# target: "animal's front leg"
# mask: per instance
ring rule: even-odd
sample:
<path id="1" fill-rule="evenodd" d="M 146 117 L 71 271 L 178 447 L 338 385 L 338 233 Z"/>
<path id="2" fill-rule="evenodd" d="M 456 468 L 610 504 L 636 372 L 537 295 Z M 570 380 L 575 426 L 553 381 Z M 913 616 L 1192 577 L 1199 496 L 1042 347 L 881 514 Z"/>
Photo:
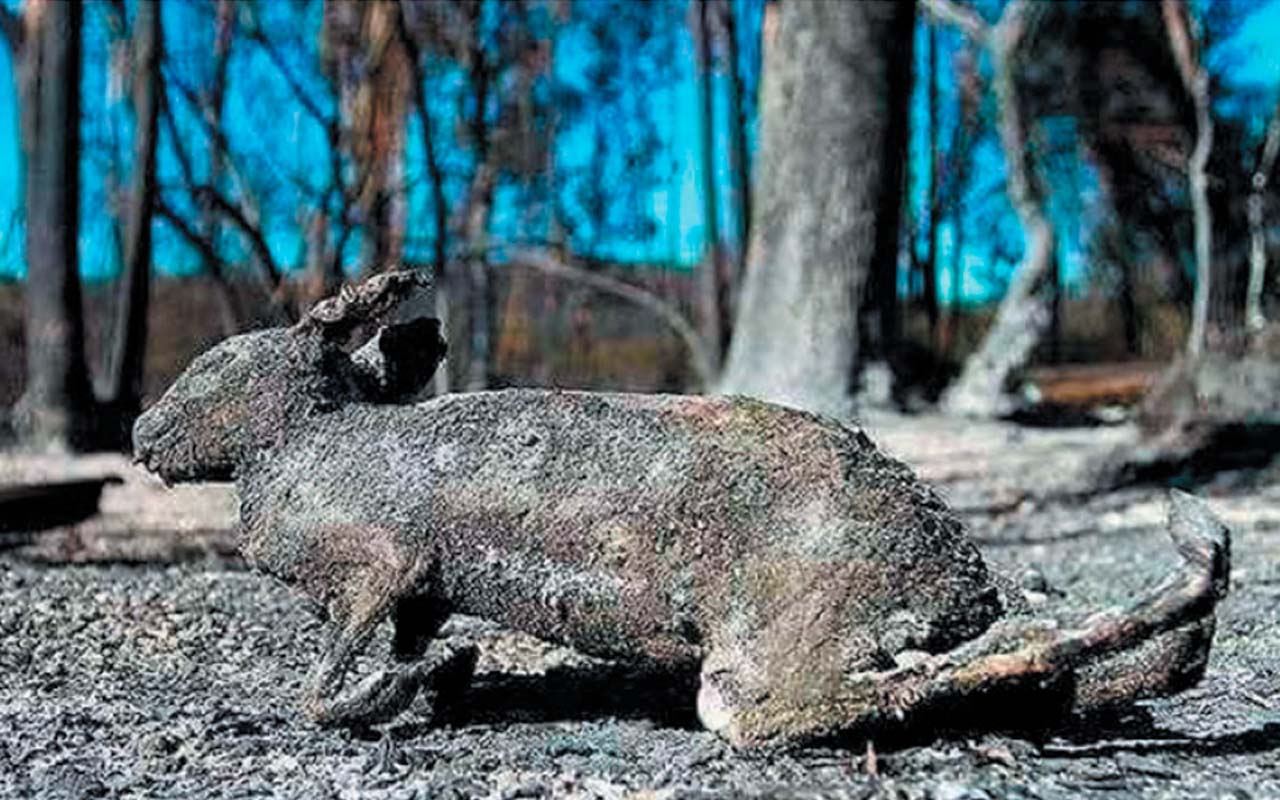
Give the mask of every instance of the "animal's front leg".
<path id="1" fill-rule="evenodd" d="M 396 627 L 393 656 L 397 664 L 370 675 L 349 692 L 341 693 L 353 660 L 366 646 L 377 624 L 385 615 L 388 603 L 379 604 L 352 619 L 323 658 L 312 681 L 306 704 L 308 715 L 319 724 L 329 726 L 364 726 L 389 721 L 408 707 L 422 689 L 430 690 L 438 698 L 457 695 L 470 679 L 476 661 L 476 648 L 470 643 L 442 641 L 426 651 L 448 615 L 448 606 L 412 596 L 394 603 Z"/>
<path id="2" fill-rule="evenodd" d="M 318 723 L 326 725 L 365 726 L 389 721 L 408 708 L 418 694 L 424 690 L 431 692 L 438 707 L 442 696 L 456 696 L 458 686 L 465 687 L 474 670 L 477 652 L 474 644 L 443 641 L 436 643 L 424 659 L 417 664 L 389 667 L 370 675 L 351 691 L 329 700 L 318 700 L 319 712 L 311 714 Z"/>
<path id="3" fill-rule="evenodd" d="M 318 724 L 328 726 L 368 724 L 379 720 L 373 711 L 386 711 L 385 707 L 374 709 L 373 696 L 380 695 L 384 697 L 384 702 L 376 705 L 385 706 L 385 698 L 394 681 L 394 675 L 384 672 L 373 675 L 353 692 L 340 697 L 348 673 L 356 656 L 364 650 L 379 621 L 385 616 L 388 602 L 384 601 L 364 605 L 356 610 L 341 628 L 322 657 L 311 679 L 304 703 L 304 709 L 309 717 Z"/>

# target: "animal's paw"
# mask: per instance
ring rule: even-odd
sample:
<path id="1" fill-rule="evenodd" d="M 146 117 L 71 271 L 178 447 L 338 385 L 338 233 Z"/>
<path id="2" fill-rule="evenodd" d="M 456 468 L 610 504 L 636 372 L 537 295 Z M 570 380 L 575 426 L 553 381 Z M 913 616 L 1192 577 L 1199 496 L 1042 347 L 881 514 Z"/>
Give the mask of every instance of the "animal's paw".
<path id="1" fill-rule="evenodd" d="M 705 728 L 728 742 L 736 749 L 751 749 L 759 747 L 767 743 L 752 734 L 744 723 L 740 692 L 735 676 L 729 671 L 703 672 L 696 703 L 696 708 L 699 719 Z"/>
<path id="2" fill-rule="evenodd" d="M 380 671 L 367 677 L 352 691 L 337 698 L 331 699 L 315 696 L 309 698 L 304 707 L 307 716 L 316 724 L 326 727 L 359 727 L 377 724 L 391 720 L 407 707 L 417 693 L 421 684 L 420 678 L 414 669 L 390 669 Z"/>

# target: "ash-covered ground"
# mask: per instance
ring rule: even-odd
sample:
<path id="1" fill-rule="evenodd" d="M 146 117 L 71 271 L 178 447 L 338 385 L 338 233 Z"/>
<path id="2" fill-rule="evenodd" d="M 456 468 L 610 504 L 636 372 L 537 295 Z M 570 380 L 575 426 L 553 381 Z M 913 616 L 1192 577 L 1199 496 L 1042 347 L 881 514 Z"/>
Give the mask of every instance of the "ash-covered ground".
<path id="1" fill-rule="evenodd" d="M 0 555 L 0 795 L 7 797 L 643 797 L 1072 798 L 1077 797 L 1280 798 L 1280 489 L 1254 475 L 1238 489 L 1223 483 L 1202 491 L 1233 527 L 1233 592 L 1224 605 L 1206 681 L 1176 698 L 1141 704 L 1114 719 L 1070 722 L 1040 731 L 967 737 L 954 735 L 897 749 L 879 748 L 871 764 L 862 749 L 829 747 L 741 756 L 693 725 L 688 687 L 646 683 L 627 672 L 470 619 L 451 623 L 452 632 L 477 638 L 483 650 L 478 686 L 453 719 L 439 727 L 418 712 L 362 734 L 316 729 L 299 714 L 299 697 L 325 631 L 296 597 L 273 581 L 239 568 L 216 532 L 230 510 L 223 489 L 166 498 L 185 516 L 179 524 L 159 515 L 145 531 L 131 526 L 130 506 L 161 490 L 135 475 L 105 502 L 106 520 L 31 540 Z M 1163 492 L 1148 488 L 1071 501 L 1018 501 L 1027 494 L 1051 495 L 1055 480 L 1121 436 L 1113 432 L 1029 432 L 993 426 L 955 431 L 956 422 L 913 422 L 872 433 L 951 494 L 992 562 L 1020 575 L 1035 568 L 1048 584 L 1041 610 L 1063 614 L 1131 601 L 1160 581 L 1176 561 L 1163 530 Z M 166 527 L 185 530 L 163 546 Z M 373 648 L 388 646 L 386 630 Z"/>

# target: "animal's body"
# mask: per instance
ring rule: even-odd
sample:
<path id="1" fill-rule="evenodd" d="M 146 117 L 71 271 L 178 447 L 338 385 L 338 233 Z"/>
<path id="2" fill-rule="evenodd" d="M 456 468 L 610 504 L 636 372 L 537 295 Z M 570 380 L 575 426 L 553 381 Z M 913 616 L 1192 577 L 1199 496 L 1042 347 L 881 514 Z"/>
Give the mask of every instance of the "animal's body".
<path id="1" fill-rule="evenodd" d="M 861 726 L 884 724 L 988 693 L 1078 674 L 1080 680 L 1053 690 L 1076 707 L 1181 688 L 1203 668 L 1216 598 L 1224 594 L 1225 530 L 1191 499 L 1180 500 L 1174 530 L 1190 564 L 1181 580 L 1122 620 L 1097 619 L 1080 631 L 1051 631 L 1035 622 L 1000 623 L 1009 602 L 955 515 L 903 465 L 879 451 L 864 432 L 829 419 L 744 398 L 652 396 L 526 390 L 454 395 L 408 406 L 394 402 L 431 373 L 444 348 L 429 346 L 421 369 L 393 363 L 407 351 L 392 329 L 353 357 L 341 350 L 353 319 L 380 308 L 402 280 L 392 275 L 332 303 L 295 328 L 237 337 L 200 358 L 134 430 L 138 457 L 169 480 L 234 477 L 242 494 L 242 550 L 259 568 L 296 586 L 332 619 L 341 635 L 316 675 L 307 708 L 318 721 L 356 723 L 388 718 L 443 672 L 466 673 L 471 652 L 457 649 L 421 661 L 442 624 L 452 612 L 476 614 L 595 655 L 702 673 L 697 709 L 705 724 L 738 744 L 797 741 Z M 339 697 L 351 659 L 386 614 L 396 619 L 395 665 Z M 1143 674 L 1109 668 L 1109 655 L 1148 640 Z"/>
<path id="2" fill-rule="evenodd" d="M 729 636 L 744 615 L 769 613 L 753 597 L 786 564 L 796 588 L 838 587 L 828 601 L 842 625 L 826 635 L 831 646 L 862 642 L 864 666 L 886 663 L 900 649 L 942 650 L 979 633 L 1000 615 L 1000 604 L 981 557 L 947 508 L 902 465 L 880 453 L 863 433 L 805 413 L 744 399 L 509 390 L 471 395 L 452 395 L 413 406 L 354 405 L 315 421 L 318 431 L 300 430 L 238 477 L 244 498 L 244 551 L 268 572 L 301 585 L 328 606 L 344 603 L 341 588 L 396 582 L 436 596 L 457 611 L 483 616 L 601 657 L 639 659 L 670 666 L 697 665 L 710 645 Z M 336 560 L 364 573 L 336 583 L 328 571 L 317 584 L 315 565 Z"/>

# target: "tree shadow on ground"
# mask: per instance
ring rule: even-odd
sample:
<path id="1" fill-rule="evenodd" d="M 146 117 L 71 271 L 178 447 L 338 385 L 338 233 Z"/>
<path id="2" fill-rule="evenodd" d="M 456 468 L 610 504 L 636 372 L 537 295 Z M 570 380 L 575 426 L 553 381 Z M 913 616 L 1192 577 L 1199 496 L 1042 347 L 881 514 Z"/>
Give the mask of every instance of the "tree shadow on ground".
<path id="1" fill-rule="evenodd" d="M 945 742 L 972 742 L 976 733 L 985 732 L 1024 740 L 1034 746 L 1043 758 L 1083 758 L 1112 755 L 1119 752 L 1224 756 L 1280 751 L 1280 722 L 1269 722 L 1232 733 L 1206 736 L 1190 736 L 1160 727 L 1146 707 L 1128 704 L 1086 715 L 1070 712 L 1069 693 L 1058 693 L 1054 687 L 1029 687 L 998 696 L 940 704 L 927 713 L 917 716 L 909 727 L 890 725 L 852 735 L 842 735 L 825 740 L 821 744 L 861 752 L 871 742 L 879 752 L 893 752 Z M 966 720 L 965 727 L 956 727 L 956 719 Z M 1070 686 L 1070 680 L 1063 680 L 1058 688 Z"/>
<path id="2" fill-rule="evenodd" d="M 1232 484 L 1246 487 L 1266 481 L 1280 454 L 1280 425 L 1267 422 L 1205 425 L 1203 430 L 1192 429 L 1176 437 L 1165 437 L 1154 442 L 1140 442 L 1104 455 L 1091 465 L 1090 471 L 1097 475 L 1097 489 L 1103 491 L 1141 485 L 1174 487 L 1190 490 L 1210 484 Z"/>
<path id="3" fill-rule="evenodd" d="M 1059 758 L 1081 758 L 1113 755 L 1120 752 L 1143 754 L 1174 754 L 1204 756 L 1230 756 L 1280 751 L 1280 722 L 1266 722 L 1261 725 L 1227 733 L 1203 736 L 1190 736 L 1163 728 L 1156 723 L 1150 713 L 1144 709 L 1131 707 L 1112 713 L 1074 719 L 1052 733 L 1059 742 L 1041 745 L 1043 755 Z"/>

